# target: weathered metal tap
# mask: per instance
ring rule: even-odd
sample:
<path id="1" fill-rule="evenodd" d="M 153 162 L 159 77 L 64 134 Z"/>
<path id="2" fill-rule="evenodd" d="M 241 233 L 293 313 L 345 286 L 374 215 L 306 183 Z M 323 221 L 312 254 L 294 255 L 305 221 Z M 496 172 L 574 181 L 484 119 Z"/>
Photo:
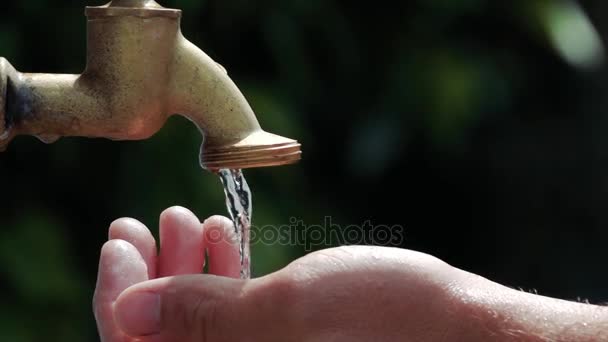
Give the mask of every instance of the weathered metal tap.
<path id="1" fill-rule="evenodd" d="M 262 130 L 248 102 L 220 65 L 182 36 L 180 28 L 181 10 L 164 8 L 152 0 L 115 0 L 104 6 L 85 8 L 88 19 L 87 56 L 86 70 L 80 75 L 54 74 L 30 74 L 17 72 L 4 58 L 0 58 L 0 151 L 5 149 L 12 138 L 18 135 L 34 135 L 46 142 L 52 142 L 63 136 L 103 137 L 115 140 L 135 140 L 146 139 L 160 130 L 169 116 L 175 114 L 183 115 L 195 123 L 203 133 L 204 139 L 200 154 L 201 163 L 207 170 L 236 169 L 282 165 L 297 162 L 301 156 L 300 145 L 297 141 L 275 135 Z"/>

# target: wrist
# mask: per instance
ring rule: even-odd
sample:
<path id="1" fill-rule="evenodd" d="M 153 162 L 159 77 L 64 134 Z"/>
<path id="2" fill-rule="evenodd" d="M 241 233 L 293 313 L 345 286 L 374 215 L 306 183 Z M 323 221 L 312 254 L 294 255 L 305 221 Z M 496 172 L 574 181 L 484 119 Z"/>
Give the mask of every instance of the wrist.
<path id="1" fill-rule="evenodd" d="M 456 340 L 529 341 L 593 341 L 608 340 L 608 308 L 599 306 L 556 299 L 519 291 L 497 284 L 478 276 L 464 272 L 463 281 L 460 286 L 454 287 L 452 295 L 457 303 L 461 326 L 457 331 L 459 335 Z"/>

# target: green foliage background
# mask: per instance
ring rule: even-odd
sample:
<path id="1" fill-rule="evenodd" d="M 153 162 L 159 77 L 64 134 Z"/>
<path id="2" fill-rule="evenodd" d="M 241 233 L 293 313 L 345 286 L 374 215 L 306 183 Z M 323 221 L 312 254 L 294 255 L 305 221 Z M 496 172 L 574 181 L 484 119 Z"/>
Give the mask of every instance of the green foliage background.
<path id="1" fill-rule="evenodd" d="M 254 195 L 254 223 L 258 226 L 288 224 L 293 216 L 308 224 L 323 224 L 326 215 L 342 226 L 370 221 L 374 223 L 405 226 L 404 247 L 430 252 L 452 264 L 508 285 L 568 299 L 587 298 L 594 302 L 608 301 L 607 250 L 608 206 L 608 73 L 602 61 L 608 21 L 608 6 L 601 1 L 584 1 L 584 13 L 576 2 L 561 0 L 455 0 L 377 1 L 372 3 L 337 0 L 246 1 L 242 0 L 166 0 L 163 6 L 183 9 L 183 33 L 227 69 L 251 103 L 264 129 L 301 141 L 305 157 L 299 165 L 246 171 Z M 136 143 L 66 138 L 48 147 L 31 137 L 18 137 L 0 159 L 0 341 L 97 341 L 90 303 L 94 287 L 98 255 L 110 222 L 123 215 L 140 219 L 156 233 L 159 212 L 172 205 L 183 205 L 201 217 L 225 213 L 223 194 L 218 178 L 198 168 L 199 132 L 186 120 L 175 116 L 154 138 Z M 31 0 L 0 3 L 0 51 L 18 70 L 32 72 L 79 73 L 85 60 L 85 5 L 100 5 L 85 1 Z M 254 274 L 263 275 L 278 269 L 305 252 L 303 246 L 254 245 Z"/>

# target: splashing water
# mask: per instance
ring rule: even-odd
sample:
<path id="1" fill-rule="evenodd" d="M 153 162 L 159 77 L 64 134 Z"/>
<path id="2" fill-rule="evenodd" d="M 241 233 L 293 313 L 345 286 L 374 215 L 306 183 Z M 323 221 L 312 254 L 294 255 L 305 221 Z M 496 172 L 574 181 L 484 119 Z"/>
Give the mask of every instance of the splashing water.
<path id="1" fill-rule="evenodd" d="M 221 169 L 218 173 L 225 190 L 227 208 L 233 222 L 236 236 L 238 240 L 240 249 L 241 268 L 240 275 L 242 279 L 247 279 L 251 277 L 250 264 L 250 230 L 252 210 L 252 198 L 251 191 L 243 175 L 242 170 L 235 170 Z"/>

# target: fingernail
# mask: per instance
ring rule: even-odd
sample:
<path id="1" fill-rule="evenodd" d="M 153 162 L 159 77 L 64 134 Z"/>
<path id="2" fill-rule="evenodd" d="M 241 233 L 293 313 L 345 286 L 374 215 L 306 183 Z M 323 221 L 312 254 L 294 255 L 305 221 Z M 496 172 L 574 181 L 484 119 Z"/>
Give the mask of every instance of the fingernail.
<path id="1" fill-rule="evenodd" d="M 134 292 L 120 296 L 114 306 L 114 316 L 117 324 L 127 335 L 136 337 L 152 335 L 160 333 L 160 320 L 161 316 L 160 309 L 160 295 L 148 292 Z"/>

